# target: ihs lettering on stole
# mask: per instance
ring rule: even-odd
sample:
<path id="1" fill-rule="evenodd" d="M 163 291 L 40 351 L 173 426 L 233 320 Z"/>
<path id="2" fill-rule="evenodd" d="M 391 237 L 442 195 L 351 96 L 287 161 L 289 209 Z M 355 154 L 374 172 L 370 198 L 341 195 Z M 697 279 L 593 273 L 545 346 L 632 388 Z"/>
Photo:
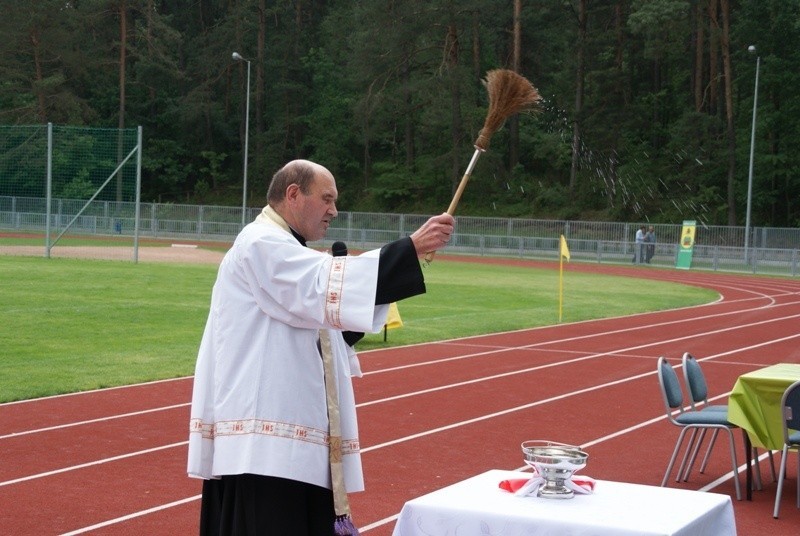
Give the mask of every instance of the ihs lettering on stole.
<path id="1" fill-rule="evenodd" d="M 329 440 L 330 452 L 330 463 L 342 463 L 342 440 L 340 436 L 330 436 Z"/>
<path id="2" fill-rule="evenodd" d="M 333 257 L 332 265 L 329 275 L 328 286 L 326 294 L 326 317 L 333 327 L 337 329 L 341 329 L 341 311 L 340 313 L 342 291 L 344 283 L 344 270 L 346 262 L 346 257 Z"/>

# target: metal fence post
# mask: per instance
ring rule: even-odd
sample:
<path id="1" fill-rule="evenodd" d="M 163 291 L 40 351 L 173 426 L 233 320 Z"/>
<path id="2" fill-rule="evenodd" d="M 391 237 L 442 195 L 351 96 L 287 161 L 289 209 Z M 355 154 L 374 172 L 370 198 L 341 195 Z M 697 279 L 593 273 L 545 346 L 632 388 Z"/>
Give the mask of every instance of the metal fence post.
<path id="1" fill-rule="evenodd" d="M 52 190 L 52 160 L 53 138 L 53 127 L 52 123 L 47 123 L 47 145 L 46 168 L 46 222 L 45 255 L 46 259 L 50 257 L 51 245 L 50 238 L 51 234 L 50 229 Z"/>
<path id="2" fill-rule="evenodd" d="M 141 191 L 141 179 L 143 136 L 143 130 L 140 124 L 137 129 L 137 147 L 136 170 L 136 184 L 134 216 L 134 234 L 133 247 L 134 251 L 133 258 L 133 263 L 138 263 L 139 236 L 140 230 L 140 213 Z"/>

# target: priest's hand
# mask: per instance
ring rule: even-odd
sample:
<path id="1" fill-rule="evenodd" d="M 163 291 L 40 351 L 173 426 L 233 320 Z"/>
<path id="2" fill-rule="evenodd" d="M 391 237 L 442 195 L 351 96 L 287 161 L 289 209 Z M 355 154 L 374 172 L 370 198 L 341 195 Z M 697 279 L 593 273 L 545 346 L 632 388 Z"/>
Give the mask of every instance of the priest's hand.
<path id="1" fill-rule="evenodd" d="M 436 251 L 444 247 L 449 241 L 454 229 L 454 216 L 444 213 L 433 217 L 428 220 L 417 230 L 410 237 L 415 247 L 418 257 L 422 256 L 430 252 Z"/>

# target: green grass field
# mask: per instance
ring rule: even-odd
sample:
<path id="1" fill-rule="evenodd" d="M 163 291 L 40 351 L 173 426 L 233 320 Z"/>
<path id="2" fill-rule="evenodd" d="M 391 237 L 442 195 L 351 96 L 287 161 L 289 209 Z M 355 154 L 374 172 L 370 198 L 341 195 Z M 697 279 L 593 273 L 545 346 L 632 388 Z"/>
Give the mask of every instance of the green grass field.
<path id="1" fill-rule="evenodd" d="M 216 265 L 165 264 L 0 256 L 0 364 L 0 402 L 191 375 L 207 314 Z M 428 293 L 398 303 L 404 327 L 388 331 L 388 342 L 384 342 L 383 333 L 367 335 L 357 346 L 359 351 L 558 323 L 558 271 L 449 261 L 441 258 L 425 269 Z M 663 282 L 642 282 L 626 278 L 567 272 L 564 277 L 563 323 L 706 303 L 718 297 L 713 291 Z"/>

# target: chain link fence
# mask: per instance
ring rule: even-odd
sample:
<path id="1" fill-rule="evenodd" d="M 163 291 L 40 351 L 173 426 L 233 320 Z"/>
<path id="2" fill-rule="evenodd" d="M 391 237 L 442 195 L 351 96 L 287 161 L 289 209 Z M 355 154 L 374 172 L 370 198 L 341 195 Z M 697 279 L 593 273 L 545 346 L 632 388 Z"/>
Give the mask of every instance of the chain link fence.
<path id="1" fill-rule="evenodd" d="M 241 221 L 252 221 L 261 209 L 139 202 L 141 170 L 141 129 L 102 129 L 39 125 L 35 126 L 0 126 L 0 254 L 49 255 L 57 243 L 59 256 L 85 256 L 90 248 L 94 258 L 137 260 L 139 237 L 162 241 L 231 242 L 241 228 Z M 633 257 L 635 232 L 641 225 L 654 226 L 657 239 L 652 264 L 664 267 L 675 266 L 682 229 L 682 224 L 651 224 L 647 222 L 603 222 L 457 216 L 456 232 L 444 253 L 558 260 L 559 236 L 566 236 L 573 262 L 628 263 Z M 697 226 L 692 268 L 795 276 L 799 274 L 800 229 L 752 227 L 746 244 L 744 227 L 714 226 Z M 375 248 L 411 233 L 427 219 L 425 215 L 340 212 L 324 240 L 315 246 L 326 247 L 338 239 L 347 242 L 351 250 Z"/>
<path id="2" fill-rule="evenodd" d="M 112 258 L 128 258 L 136 261 L 138 249 L 138 207 L 140 189 L 142 129 L 111 129 L 46 125 L 0 126 L 0 229 L 43 235 L 44 255 L 49 257 L 56 244 L 67 244 L 74 235 L 117 237 L 114 248 L 103 250 Z"/>
<path id="3" fill-rule="evenodd" d="M 456 231 L 444 253 L 558 260 L 560 234 L 566 236 L 573 261 L 605 263 L 630 263 L 633 257 L 635 232 L 642 222 L 604 222 L 456 217 Z M 692 268 L 796 276 L 800 273 L 800 229 L 784 228 L 753 228 L 749 248 L 744 248 L 744 227 L 700 226 L 697 231 Z M 148 239 L 200 243 L 209 241 L 230 243 L 241 229 L 242 209 L 222 206 L 139 203 L 139 237 Z M 351 250 L 364 250 L 379 247 L 387 242 L 409 235 L 427 220 L 428 215 L 341 212 L 330 228 L 324 241 L 312 245 L 326 248 L 335 240 L 345 241 Z M 72 225 L 71 232 L 87 239 L 130 237 L 135 229 L 136 203 L 95 200 L 88 204 Z M 44 230 L 44 199 L 0 196 L 0 235 L 41 237 Z M 653 224 L 657 238 L 653 266 L 675 267 L 682 224 Z M 74 218 L 83 201 L 54 199 L 52 219 L 60 224 Z M 245 221 L 253 221 L 261 208 L 247 208 Z M 11 246 L 0 239 L 0 254 L 10 252 Z"/>

